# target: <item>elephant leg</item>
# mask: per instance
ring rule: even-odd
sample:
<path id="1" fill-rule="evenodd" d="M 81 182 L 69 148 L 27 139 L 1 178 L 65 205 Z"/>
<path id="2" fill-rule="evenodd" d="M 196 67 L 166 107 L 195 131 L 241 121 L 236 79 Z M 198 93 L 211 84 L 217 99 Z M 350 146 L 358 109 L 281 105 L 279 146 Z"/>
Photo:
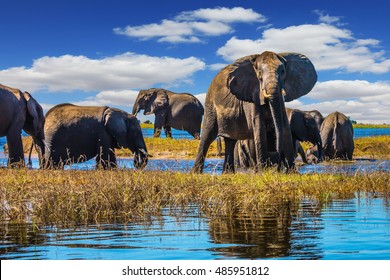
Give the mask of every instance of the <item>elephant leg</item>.
<path id="1" fill-rule="evenodd" d="M 235 172 L 234 163 L 234 148 L 237 141 L 237 140 L 232 139 L 224 137 L 225 147 L 225 158 L 223 168 L 223 172 L 224 174 L 229 173 L 233 173 Z"/>
<path id="2" fill-rule="evenodd" d="M 281 103 L 283 115 L 284 131 L 283 129 L 284 137 L 284 144 L 283 151 L 281 159 L 284 164 L 286 168 L 286 172 L 287 172 L 291 169 L 295 169 L 295 155 L 296 151 L 295 146 L 295 139 L 293 139 L 291 132 L 291 130 L 287 116 L 284 102 Z"/>
<path id="3" fill-rule="evenodd" d="M 163 126 L 165 128 L 164 124 L 165 122 L 165 115 L 166 114 L 158 112 L 160 113 L 155 114 L 154 132 L 154 136 L 152 136 L 157 138 L 160 137 Z"/>
<path id="4" fill-rule="evenodd" d="M 15 132 L 9 131 L 9 132 L 6 137 L 8 145 L 8 150 L 9 154 L 8 161 L 8 165 L 11 167 L 21 167 L 25 165 L 24 158 L 23 144 L 22 141 L 20 131 L 19 129 L 19 133 Z"/>
<path id="5" fill-rule="evenodd" d="M 187 132 L 195 138 L 193 139 L 200 140 L 200 132 L 198 131 L 188 130 Z"/>
<path id="6" fill-rule="evenodd" d="M 305 153 L 302 146 L 299 141 L 296 141 L 297 148 L 295 149 L 297 149 L 297 153 L 299 153 L 301 157 L 303 162 L 306 164 L 309 162 L 307 161 Z"/>
<path id="7" fill-rule="evenodd" d="M 218 156 L 222 156 L 222 138 L 223 137 L 219 136 L 216 141 L 217 141 L 217 154 Z"/>
<path id="8" fill-rule="evenodd" d="M 267 163 L 267 140 L 266 121 L 266 116 L 265 112 L 255 105 L 253 105 L 254 107 L 253 130 L 253 134 L 254 146 L 256 158 L 254 159 L 255 163 L 255 167 L 256 171 L 260 168 L 266 167 Z"/>
<path id="9" fill-rule="evenodd" d="M 114 169 L 118 167 L 116 157 L 114 152 L 114 148 L 108 148 L 110 149 L 105 148 L 101 148 L 99 153 L 96 158 L 96 168 L 98 169 L 102 168 L 106 170 L 107 169 Z"/>
<path id="10" fill-rule="evenodd" d="M 172 138 L 172 134 L 171 127 L 169 126 L 164 126 L 164 130 L 165 132 L 166 138 Z"/>
<path id="11" fill-rule="evenodd" d="M 154 133 L 153 137 L 157 137 L 156 138 L 160 137 L 161 133 L 161 128 L 157 127 L 154 128 Z"/>
<path id="12" fill-rule="evenodd" d="M 203 127 L 204 127 L 203 131 L 201 135 L 200 143 L 198 148 L 198 152 L 196 157 L 194 165 L 191 171 L 193 173 L 201 173 L 203 172 L 204 164 L 207 152 L 212 142 L 216 139 L 218 135 L 218 131 L 217 120 L 215 115 L 216 114 L 212 112 L 208 114 L 206 119 L 205 119 Z"/>

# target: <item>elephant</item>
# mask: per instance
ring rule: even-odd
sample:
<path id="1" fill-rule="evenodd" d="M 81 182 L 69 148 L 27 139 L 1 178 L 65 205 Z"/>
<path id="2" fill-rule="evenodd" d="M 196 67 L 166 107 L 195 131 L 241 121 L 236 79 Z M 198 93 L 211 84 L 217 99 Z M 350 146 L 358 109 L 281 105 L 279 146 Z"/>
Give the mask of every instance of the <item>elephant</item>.
<path id="1" fill-rule="evenodd" d="M 172 138 L 171 128 L 173 128 L 186 131 L 196 139 L 200 138 L 201 125 L 204 112 L 203 106 L 196 97 L 188 93 L 175 93 L 165 89 L 157 88 L 152 88 L 147 90 L 141 90 L 138 95 L 133 108 L 132 114 L 136 116 L 140 110 L 144 110 L 144 115 L 155 114 L 154 133 L 154 137 L 159 137 L 163 127 L 167 138 Z"/>
<path id="2" fill-rule="evenodd" d="M 297 109 L 286 108 L 287 118 L 290 126 L 294 153 L 294 158 L 296 158 L 298 153 L 300 154 L 304 163 L 307 163 L 305 152 L 300 144 L 300 141 L 307 141 L 312 142 L 313 146 L 318 145 L 319 149 L 319 159 L 322 159 L 322 143 L 320 134 L 315 119 L 309 114 Z M 237 141 L 234 152 L 235 166 L 244 167 L 254 167 L 257 165 L 255 147 L 253 139 L 246 139 Z M 277 158 L 273 157 L 269 157 L 272 163 L 276 163 Z M 267 120 L 267 123 L 272 123 L 272 120 Z M 269 133 L 269 129 L 267 129 L 267 136 Z M 268 116 L 269 119 L 272 116 Z"/>
<path id="3" fill-rule="evenodd" d="M 319 161 L 323 160 L 322 142 L 320 134 L 316 120 L 311 114 L 297 109 L 286 108 L 286 112 L 288 117 L 292 135 L 293 141 L 294 146 L 295 156 L 299 153 L 304 163 L 308 163 L 306 157 L 305 153 L 300 143 L 300 142 L 305 141 L 311 142 L 314 146 L 318 146 Z"/>
<path id="4" fill-rule="evenodd" d="M 9 154 L 8 159 L 8 166 L 12 167 L 25 166 L 23 146 L 21 136 L 22 130 L 23 130 L 32 137 L 34 145 L 39 155 L 42 156 L 44 152 L 45 148 L 44 124 L 45 120 L 42 107 L 28 92 L 22 92 L 19 90 L 0 84 L 0 136 L 6 136 Z"/>
<path id="5" fill-rule="evenodd" d="M 140 125 L 136 117 L 122 110 L 105 106 L 80 106 L 64 103 L 55 106 L 48 111 L 46 115 L 46 120 L 44 128 L 47 146 L 44 159 L 41 165 L 44 168 L 62 168 L 66 165 L 79 162 L 83 162 L 96 157 L 96 168 L 110 169 L 118 167 L 117 166 L 114 148 L 126 148 L 131 150 L 134 154 L 134 164 L 136 168 L 141 168 L 145 167 L 150 156 L 147 151 Z"/>
<path id="6" fill-rule="evenodd" d="M 262 167 L 267 166 L 270 159 L 276 154 L 276 162 L 280 171 L 282 162 L 287 171 L 294 167 L 294 156 L 291 132 L 285 109 L 285 102 L 294 100 L 308 93 L 313 87 L 317 80 L 317 76 L 314 66 L 306 56 L 296 53 L 277 53 L 266 51 L 265 52 L 244 57 L 225 67 L 216 75 L 210 85 L 206 95 L 204 120 L 200 142 L 192 172 L 199 173 L 203 172 L 205 157 L 211 142 L 218 136 L 224 137 L 225 143 L 225 157 L 223 167 L 223 173 L 234 172 L 234 148 L 237 140 L 254 139 L 256 162 Z M 271 122 L 267 122 L 266 114 L 271 116 Z M 267 128 L 271 130 L 271 134 L 266 133 Z"/>
<path id="7" fill-rule="evenodd" d="M 320 135 L 321 133 L 322 144 L 324 156 L 327 159 L 334 159 L 338 158 L 343 159 L 352 160 L 353 156 L 354 146 L 353 134 L 354 135 L 353 127 L 351 122 L 345 115 L 341 113 L 336 111 L 328 115 L 324 120 L 321 126 Z M 312 160 L 316 160 L 318 156 L 318 152 L 317 147 L 313 147 L 307 150 L 307 155 L 308 159 Z"/>
<path id="8" fill-rule="evenodd" d="M 306 113 L 310 114 L 314 119 L 317 124 L 318 129 L 319 131 L 321 130 L 321 126 L 324 119 L 324 118 L 321 113 L 317 110 L 312 110 L 308 111 L 303 111 Z"/>

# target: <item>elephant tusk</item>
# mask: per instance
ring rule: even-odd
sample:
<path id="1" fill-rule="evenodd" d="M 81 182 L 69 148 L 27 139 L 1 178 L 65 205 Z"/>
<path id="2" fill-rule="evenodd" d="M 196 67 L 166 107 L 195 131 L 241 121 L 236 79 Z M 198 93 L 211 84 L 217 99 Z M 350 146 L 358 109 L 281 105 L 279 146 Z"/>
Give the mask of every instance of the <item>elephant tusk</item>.
<path id="1" fill-rule="evenodd" d="M 271 96 L 271 94 L 268 94 L 265 88 L 264 90 L 263 88 L 262 93 L 265 98 L 270 98 Z"/>
<path id="2" fill-rule="evenodd" d="M 135 114 L 132 115 L 135 117 L 136 117 L 138 113 L 137 111 Z"/>
<path id="3" fill-rule="evenodd" d="M 143 154 L 148 157 L 154 157 L 152 155 L 148 153 L 143 149 L 139 149 L 139 151 Z"/>

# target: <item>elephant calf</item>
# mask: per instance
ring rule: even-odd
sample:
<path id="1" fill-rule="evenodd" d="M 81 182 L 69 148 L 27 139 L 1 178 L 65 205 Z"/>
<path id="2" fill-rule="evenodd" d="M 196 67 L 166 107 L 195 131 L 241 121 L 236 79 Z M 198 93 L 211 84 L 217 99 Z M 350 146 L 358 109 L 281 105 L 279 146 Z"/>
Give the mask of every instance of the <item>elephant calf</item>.
<path id="1" fill-rule="evenodd" d="M 298 152 L 300 154 L 303 162 L 308 163 L 303 149 L 300 143 L 302 141 L 307 141 L 318 147 L 319 160 L 323 160 L 322 141 L 316 120 L 311 114 L 297 109 L 286 108 L 286 111 L 290 127 L 293 140 L 293 144 L 296 158 Z"/>
<path id="2" fill-rule="evenodd" d="M 307 163 L 305 154 L 300 144 L 300 141 L 309 141 L 315 146 L 319 146 L 319 158 L 322 159 L 322 143 L 320 134 L 315 119 L 309 114 L 297 109 L 286 108 L 286 112 L 291 132 L 293 144 L 294 158 L 296 158 L 298 151 L 301 156 L 303 162 Z M 253 139 L 246 139 L 237 141 L 234 152 L 234 161 L 236 166 L 243 167 L 253 167 L 257 165 L 255 147 Z M 275 147 L 270 146 L 267 152 L 269 163 L 273 164 L 277 163 L 277 154 L 274 153 Z M 271 131 L 270 124 L 267 127 L 267 138 L 270 139 L 274 137 Z M 269 113 L 265 115 L 268 124 L 271 123 L 271 115 Z M 273 141 L 268 140 L 268 144 Z"/>
<path id="3" fill-rule="evenodd" d="M 147 90 L 141 90 L 138 95 L 133 108 L 133 115 L 136 115 L 140 110 L 144 110 L 144 115 L 155 114 L 154 133 L 154 137 L 160 137 L 162 128 L 164 128 L 167 137 L 172 138 L 171 128 L 187 131 L 190 134 L 196 139 L 200 139 L 200 134 L 202 119 L 204 112 L 204 108 L 198 99 L 193 95 L 186 93 L 179 94 L 163 89 L 152 88 Z"/>
<path id="4" fill-rule="evenodd" d="M 46 115 L 45 132 L 47 146 L 43 162 L 41 162 L 41 166 L 48 168 L 63 168 L 64 165 L 79 162 L 83 162 L 96 157 L 96 166 L 104 169 L 117 167 L 114 148 L 126 148 L 131 150 L 134 154 L 134 164 L 136 168 L 143 168 L 147 163 L 148 155 L 141 128 L 138 121 L 134 116 L 116 108 L 87 106 L 78 106 L 70 104 L 60 104 L 49 110 Z"/>
<path id="5" fill-rule="evenodd" d="M 352 124 L 350 120 L 343 114 L 339 112 L 333 112 L 325 118 L 321 126 L 321 130 L 320 132 L 322 141 L 324 156 L 328 159 L 334 159 L 338 158 L 352 160 L 354 148 L 354 142 L 353 137 L 354 133 Z M 312 148 L 307 151 L 307 157 L 312 159 L 318 156 L 316 148 Z"/>

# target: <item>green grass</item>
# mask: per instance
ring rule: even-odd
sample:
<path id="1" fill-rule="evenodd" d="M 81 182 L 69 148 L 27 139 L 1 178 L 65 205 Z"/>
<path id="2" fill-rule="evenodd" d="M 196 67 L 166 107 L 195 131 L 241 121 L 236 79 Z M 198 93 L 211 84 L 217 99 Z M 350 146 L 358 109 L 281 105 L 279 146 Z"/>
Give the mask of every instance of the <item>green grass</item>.
<path id="1" fill-rule="evenodd" d="M 164 158 L 193 159 L 196 157 L 198 147 L 200 141 L 193 139 L 180 139 L 158 138 L 145 138 L 145 142 L 149 153 L 153 155 L 154 158 Z M 366 157 L 380 159 L 390 159 L 390 135 L 383 136 L 367 137 L 359 138 L 354 140 L 355 146 L 354 157 Z M 214 141 L 210 147 L 207 157 L 218 157 L 216 141 Z M 25 153 L 28 153 L 31 143 L 31 137 L 24 137 L 23 140 Z M 130 151 L 126 149 L 116 150 L 117 156 L 128 157 L 131 155 Z M 306 142 L 302 144 L 305 151 L 313 144 Z"/>
<path id="2" fill-rule="evenodd" d="M 353 127 L 356 128 L 375 128 L 373 129 L 378 128 L 390 128 L 390 124 L 353 124 Z"/>
<path id="3" fill-rule="evenodd" d="M 145 138 L 145 142 L 149 153 L 155 158 L 165 158 L 194 159 L 196 156 L 200 140 L 192 139 L 181 139 L 159 138 Z M 217 157 L 217 145 L 215 140 L 210 147 L 208 152 L 207 157 Z M 119 156 L 129 156 L 129 150 L 117 150 L 116 153 Z"/>
<path id="4" fill-rule="evenodd" d="M 154 124 L 153 123 L 147 124 L 149 123 L 142 123 L 140 124 L 141 128 L 154 128 Z"/>
<path id="5" fill-rule="evenodd" d="M 335 174 L 313 174 L 309 175 L 291 174 L 281 174 L 271 170 L 258 174 L 209 175 L 189 174 L 174 172 L 122 170 L 106 171 L 99 170 L 81 171 L 48 171 L 23 169 L 19 170 L 1 169 L 0 193 L 1 197 L 0 214 L 3 221 L 18 222 L 25 222 L 29 220 L 38 225 L 73 226 L 106 222 L 118 222 L 125 223 L 140 219 L 146 220 L 153 216 L 159 216 L 163 208 L 184 209 L 190 205 L 196 205 L 205 216 L 214 217 L 246 213 L 255 215 L 263 210 L 278 211 L 277 205 L 281 203 L 293 203 L 305 198 L 311 198 L 326 203 L 335 198 L 350 198 L 361 192 L 382 193 L 388 195 L 390 190 L 390 173 L 357 174 L 350 176 Z"/>

